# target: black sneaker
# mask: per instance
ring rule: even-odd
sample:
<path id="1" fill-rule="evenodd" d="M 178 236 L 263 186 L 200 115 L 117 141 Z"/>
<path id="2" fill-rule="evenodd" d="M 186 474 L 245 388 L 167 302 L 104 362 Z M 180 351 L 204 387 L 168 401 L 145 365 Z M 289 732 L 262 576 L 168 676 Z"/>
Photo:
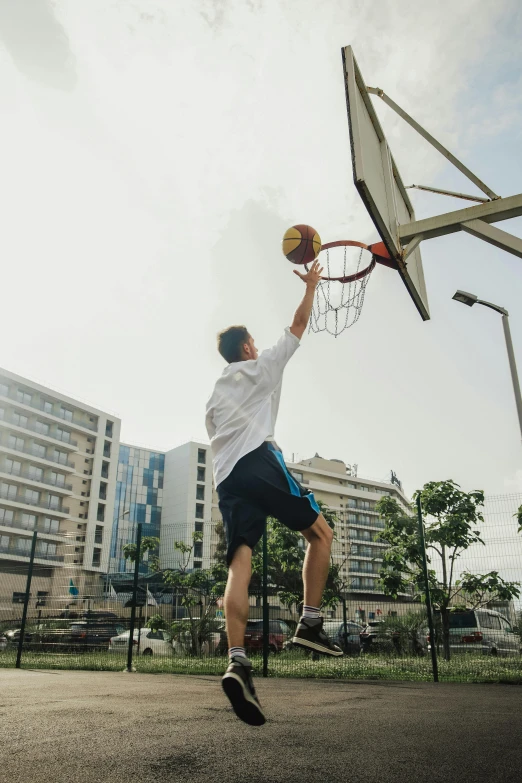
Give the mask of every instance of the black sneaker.
<path id="1" fill-rule="evenodd" d="M 294 644 L 330 656 L 343 656 L 343 650 L 331 641 L 323 630 L 323 618 L 311 619 L 313 618 L 300 618 L 295 634 L 292 640 Z"/>
<path id="2" fill-rule="evenodd" d="M 250 725 L 257 726 L 263 725 L 266 720 L 255 692 L 252 677 L 252 665 L 248 659 L 239 656 L 232 659 L 222 680 L 222 687 L 232 706 L 238 718 Z"/>

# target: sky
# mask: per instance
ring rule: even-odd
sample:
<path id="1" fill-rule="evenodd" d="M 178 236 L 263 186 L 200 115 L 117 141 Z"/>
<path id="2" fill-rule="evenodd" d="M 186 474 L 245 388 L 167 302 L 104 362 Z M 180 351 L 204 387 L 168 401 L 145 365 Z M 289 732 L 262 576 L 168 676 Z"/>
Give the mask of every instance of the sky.
<path id="1" fill-rule="evenodd" d="M 514 0 L 423 3 L 351 0 L 129 0 L 0 0 L 1 228 L 0 366 L 121 416 L 124 442 L 165 450 L 191 439 L 206 440 L 204 406 L 224 365 L 216 349 L 216 332 L 233 323 L 245 324 L 261 348 L 271 346 L 289 323 L 305 289 L 280 251 L 282 234 L 294 223 L 313 224 L 325 242 L 348 238 L 370 243 L 379 239 L 353 184 L 340 47 L 351 44 L 368 85 L 381 87 L 502 197 L 522 192 L 521 136 L 522 132 L 522 6 Z M 452 478 L 466 490 L 482 489 L 491 494 L 522 492 L 522 450 L 500 316 L 484 307 L 467 308 L 450 299 L 459 287 L 508 309 L 516 356 L 522 374 L 521 260 L 467 235 L 455 234 L 421 244 L 432 319 L 423 324 L 396 272 L 379 266 L 370 278 L 360 321 L 336 339 L 326 334 L 308 334 L 286 371 L 276 437 L 289 460 L 319 455 L 358 464 L 360 476 L 386 480 L 393 468 L 409 494 L 428 481 Z M 387 107 L 372 97 L 405 184 L 417 183 L 472 193 L 477 189 Z M 409 190 L 418 218 L 467 206 L 466 202 Z M 500 223 L 501 228 L 522 236 L 522 218 Z"/>

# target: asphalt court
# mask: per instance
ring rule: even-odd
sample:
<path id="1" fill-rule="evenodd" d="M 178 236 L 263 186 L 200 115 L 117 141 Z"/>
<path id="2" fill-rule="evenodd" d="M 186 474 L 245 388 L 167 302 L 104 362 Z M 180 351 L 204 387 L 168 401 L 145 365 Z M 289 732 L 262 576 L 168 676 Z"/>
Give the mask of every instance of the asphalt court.
<path id="1" fill-rule="evenodd" d="M 257 783 L 344 781 L 370 783 L 437 781 L 520 781 L 522 766 L 522 687 L 514 685 L 493 685 L 374 682 L 256 678 L 256 685 L 269 722 L 261 728 L 251 728 L 239 722 L 227 706 L 217 677 L 158 675 L 99 672 L 0 669 L 0 781 L 15 783 L 47 782 L 52 783 L 104 783 L 126 779 L 146 783 L 154 781 Z"/>

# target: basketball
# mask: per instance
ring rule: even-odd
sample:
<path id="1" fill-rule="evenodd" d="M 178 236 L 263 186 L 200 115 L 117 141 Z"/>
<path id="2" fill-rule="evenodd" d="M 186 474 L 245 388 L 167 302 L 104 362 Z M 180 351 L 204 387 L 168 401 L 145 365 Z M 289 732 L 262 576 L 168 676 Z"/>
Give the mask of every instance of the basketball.
<path id="1" fill-rule="evenodd" d="M 285 233 L 282 243 L 283 253 L 289 261 L 295 264 L 306 264 L 312 262 L 317 256 L 321 248 L 321 240 L 315 229 L 310 226 L 303 224 L 298 224 L 288 229 Z"/>

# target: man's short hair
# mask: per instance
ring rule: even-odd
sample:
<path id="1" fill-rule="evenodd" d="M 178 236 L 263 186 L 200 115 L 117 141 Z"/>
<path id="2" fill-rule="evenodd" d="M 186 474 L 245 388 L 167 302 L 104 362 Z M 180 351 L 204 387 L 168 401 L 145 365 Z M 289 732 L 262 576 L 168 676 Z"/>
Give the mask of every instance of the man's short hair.
<path id="1" fill-rule="evenodd" d="M 241 325 L 235 325 L 223 330 L 218 334 L 217 343 L 219 352 L 225 360 L 229 363 L 237 362 L 242 360 L 242 346 L 249 341 L 250 335 L 246 327 Z"/>

